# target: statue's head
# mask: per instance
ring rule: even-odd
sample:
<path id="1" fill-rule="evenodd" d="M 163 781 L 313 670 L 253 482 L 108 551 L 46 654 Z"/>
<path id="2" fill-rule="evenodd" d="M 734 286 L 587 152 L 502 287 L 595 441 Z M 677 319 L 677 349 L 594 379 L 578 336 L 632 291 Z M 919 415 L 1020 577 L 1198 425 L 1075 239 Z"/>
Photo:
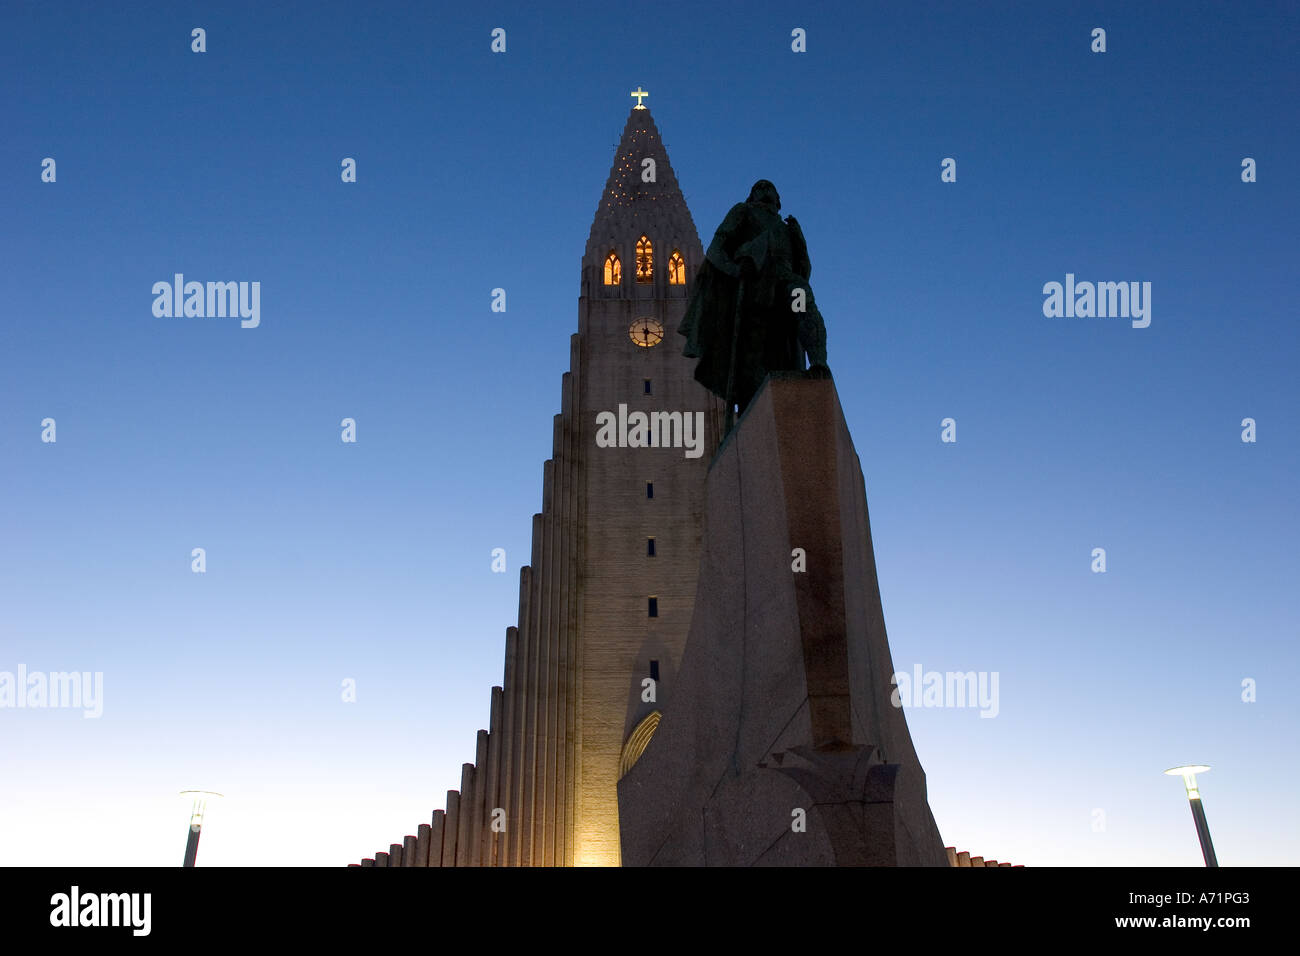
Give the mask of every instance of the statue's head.
<path id="1" fill-rule="evenodd" d="M 764 179 L 756 182 L 752 188 L 747 201 L 760 203 L 770 206 L 774 212 L 779 211 L 781 205 L 779 195 L 774 185 L 769 181 Z"/>

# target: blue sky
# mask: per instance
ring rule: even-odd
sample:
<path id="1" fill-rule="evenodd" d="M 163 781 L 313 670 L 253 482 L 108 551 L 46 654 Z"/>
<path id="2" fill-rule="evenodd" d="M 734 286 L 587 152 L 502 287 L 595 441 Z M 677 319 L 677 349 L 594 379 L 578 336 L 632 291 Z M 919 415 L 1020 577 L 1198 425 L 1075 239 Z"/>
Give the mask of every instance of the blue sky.
<path id="1" fill-rule="evenodd" d="M 1294 817 L 1297 659 L 1296 304 L 1297 6 L 1284 4 L 997 4 L 919 4 L 614 6 L 347 4 L 6 4 L 0 18 L 0 211 L 0 671 L 103 671 L 104 716 L 64 710 L 0 710 L 0 863 L 178 865 L 183 851 L 187 786 L 225 791 L 205 830 L 201 864 L 341 864 L 378 850 L 427 819 L 472 755 L 501 666 L 576 317 L 580 258 L 635 87 L 642 86 L 705 245 L 727 209 L 760 177 L 772 179 L 807 234 L 836 383 L 865 472 L 884 604 L 896 668 L 1000 673 L 1000 712 L 911 708 L 907 716 L 945 843 L 1027 865 L 1200 864 L 1180 782 L 1159 774 L 1176 763 L 1208 762 L 1201 788 L 1222 864 L 1291 864 L 1300 852 Z M 191 279 L 261 281 L 261 321 L 154 317 L 151 286 L 179 271 Z M 1091 281 L 1151 281 L 1152 323 L 1043 316 L 1043 284 L 1070 274 Z M 358 182 L 340 183 L 341 158 L 357 159 Z M 492 28 L 507 29 L 507 53 L 489 52 Z M 957 183 L 939 182 L 942 158 L 957 159 Z M 357 444 L 338 440 L 343 417 L 357 420 Z M 509 574 L 490 573 L 495 547 L 506 548 Z M 957 443 L 939 442 L 942 418 L 957 420 Z M 190 573 L 193 547 L 206 548 L 207 573 Z M 207 53 L 190 52 L 193 27 L 207 29 Z M 807 29 L 807 53 L 790 51 L 792 28 Z M 1258 183 L 1241 182 L 1242 158 L 1257 160 Z M 507 289 L 507 313 L 489 310 L 494 287 Z M 1107 549 L 1107 573 L 1090 572 L 1094 547 Z M 42 158 L 57 160 L 57 182 L 40 182 Z M 1257 420 L 1258 442 L 1241 442 L 1242 418 Z M 340 702 L 342 679 L 357 681 L 357 703 Z M 1107 52 L 1089 52 L 1096 26 L 1107 29 Z M 57 443 L 40 441 L 45 417 L 57 420 Z"/>

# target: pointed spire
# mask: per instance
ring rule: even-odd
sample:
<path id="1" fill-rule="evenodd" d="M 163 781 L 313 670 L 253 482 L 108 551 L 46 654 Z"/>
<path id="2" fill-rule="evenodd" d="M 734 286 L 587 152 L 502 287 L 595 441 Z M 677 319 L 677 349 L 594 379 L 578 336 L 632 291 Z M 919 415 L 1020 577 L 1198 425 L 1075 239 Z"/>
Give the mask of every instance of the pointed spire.
<path id="1" fill-rule="evenodd" d="M 633 107 L 630 111 L 591 229 L 584 257 L 584 266 L 600 265 L 610 249 L 618 249 L 626 264 L 632 258 L 625 254 L 643 233 L 656 243 L 680 249 L 690 262 L 697 263 L 703 258 L 698 234 L 650 110 Z"/>

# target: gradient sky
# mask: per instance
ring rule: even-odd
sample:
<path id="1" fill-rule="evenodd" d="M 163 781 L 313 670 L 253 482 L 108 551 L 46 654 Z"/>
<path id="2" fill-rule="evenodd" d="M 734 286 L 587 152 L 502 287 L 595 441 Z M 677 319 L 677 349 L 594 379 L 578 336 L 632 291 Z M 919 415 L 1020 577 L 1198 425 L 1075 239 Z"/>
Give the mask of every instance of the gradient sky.
<path id="1" fill-rule="evenodd" d="M 635 88 L 642 85 L 703 241 L 758 177 L 773 179 L 807 235 L 835 379 L 866 477 L 883 600 L 897 669 L 999 672 L 1001 712 L 909 708 L 907 717 L 945 843 L 1023 865 L 1200 865 L 1181 783 L 1159 771 L 1189 761 L 1214 766 L 1200 781 L 1221 864 L 1292 864 L 1297 858 L 1297 465 L 1297 35 L 1297 4 L 940 4 L 746 5 L 520 4 L 11 3 L 0 28 L 0 671 L 103 671 L 105 712 L 0 710 L 0 865 L 179 865 L 191 786 L 224 791 L 203 833 L 202 865 L 347 864 L 412 832 L 458 783 L 501 667 L 577 314 L 580 258 Z M 261 281 L 261 327 L 246 331 L 234 319 L 154 318 L 151 285 L 179 271 L 192 279 Z M 1152 282 L 1152 321 L 1044 318 L 1042 286 L 1070 272 L 1082 280 Z M 340 183 L 341 158 L 357 159 L 358 183 Z M 206 28 L 208 53 L 189 52 L 192 27 Z M 956 418 L 958 443 L 941 444 L 939 421 Z M 1242 157 L 1258 161 L 1258 183 L 1240 182 Z M 490 53 L 490 30 L 507 29 L 507 53 Z M 207 549 L 207 574 L 190 573 L 193 547 Z M 807 29 L 808 53 L 790 52 L 792 28 Z M 342 418 L 357 419 L 358 443 L 340 442 Z M 1108 573 L 1090 572 L 1092 548 L 1107 549 Z M 940 183 L 942 158 L 957 159 L 957 183 Z M 495 547 L 506 548 L 509 573 L 490 573 Z M 1089 52 L 1095 26 L 1107 29 L 1107 53 Z M 1242 418 L 1258 421 L 1258 443 L 1241 442 Z M 490 311 L 492 288 L 507 289 L 508 312 Z M 57 419 L 57 444 L 39 440 L 44 417 Z M 57 159 L 57 183 L 39 181 L 45 156 Z M 340 702 L 343 679 L 357 680 L 357 703 Z M 1258 681 L 1258 702 L 1241 701 L 1244 679 Z"/>

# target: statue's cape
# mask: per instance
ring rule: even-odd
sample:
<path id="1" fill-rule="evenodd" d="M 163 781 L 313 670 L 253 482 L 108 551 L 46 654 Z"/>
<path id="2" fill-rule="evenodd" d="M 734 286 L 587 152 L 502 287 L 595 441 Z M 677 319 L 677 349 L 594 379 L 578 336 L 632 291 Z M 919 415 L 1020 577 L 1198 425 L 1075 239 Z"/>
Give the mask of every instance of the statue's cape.
<path id="1" fill-rule="evenodd" d="M 716 232 L 696 275 L 691 296 L 684 316 L 677 330 L 686 340 L 683 349 L 683 356 L 702 359 L 695 369 L 696 380 L 719 396 L 725 396 L 730 337 L 735 318 L 734 312 L 739 288 L 740 266 L 733 261 L 726 247 L 745 216 L 745 203 L 740 203 L 732 207 Z"/>
<path id="2" fill-rule="evenodd" d="M 687 339 L 682 349 L 685 356 L 700 359 L 695 368 L 695 379 L 719 397 L 725 397 L 739 286 L 739 280 L 722 271 L 707 258 L 697 273 L 693 292 L 684 317 L 677 331 Z"/>

